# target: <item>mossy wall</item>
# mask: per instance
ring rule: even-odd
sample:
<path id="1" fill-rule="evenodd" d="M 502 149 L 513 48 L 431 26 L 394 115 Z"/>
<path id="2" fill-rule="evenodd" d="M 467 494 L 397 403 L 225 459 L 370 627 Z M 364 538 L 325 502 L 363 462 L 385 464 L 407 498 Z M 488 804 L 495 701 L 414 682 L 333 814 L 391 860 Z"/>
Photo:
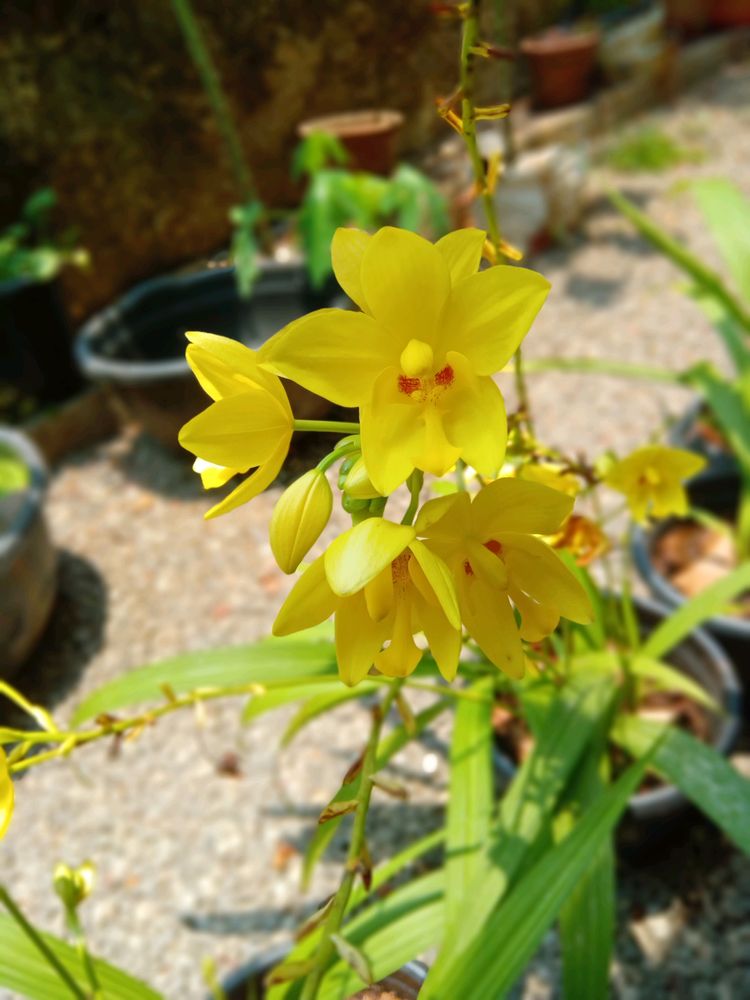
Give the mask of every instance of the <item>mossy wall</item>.
<path id="1" fill-rule="evenodd" d="M 94 264 L 88 273 L 67 272 L 64 281 L 68 309 L 76 322 L 135 282 L 223 246 L 228 236 L 227 210 L 237 198 L 212 116 L 167 0 L 6 0 L 0 44 L 0 224 L 14 219 L 23 197 L 39 186 L 51 185 L 60 197 L 59 223 L 76 226 Z M 265 200 L 280 205 L 290 199 L 288 167 L 298 121 L 314 114 L 376 106 L 395 107 L 407 113 L 403 152 L 416 148 L 443 128 L 434 112 L 434 97 L 451 91 L 455 81 L 459 25 L 454 20 L 437 18 L 426 0 L 193 0 L 239 124 L 243 143 Z M 488 3 L 487 18 L 496 18 L 497 6 Z M 535 0 L 535 10 L 554 0 Z"/>

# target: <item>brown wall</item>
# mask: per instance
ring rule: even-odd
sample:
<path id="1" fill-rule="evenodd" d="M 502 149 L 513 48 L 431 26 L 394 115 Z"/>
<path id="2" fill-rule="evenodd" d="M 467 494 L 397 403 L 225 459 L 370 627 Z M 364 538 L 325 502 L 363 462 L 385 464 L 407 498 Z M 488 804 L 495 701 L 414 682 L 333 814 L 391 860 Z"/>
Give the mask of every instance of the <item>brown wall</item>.
<path id="1" fill-rule="evenodd" d="M 228 237 L 227 209 L 237 199 L 214 123 L 167 0 L 45 0 L 11 0 L 4 9 L 0 56 L 0 222 L 12 221 L 24 196 L 39 186 L 50 184 L 60 196 L 60 224 L 78 226 L 82 243 L 90 250 L 94 267 L 86 274 L 68 272 L 65 278 L 68 306 L 76 321 L 136 281 L 222 246 Z M 400 108 L 408 114 L 405 146 L 412 149 L 441 127 L 434 114 L 434 96 L 448 92 L 454 83 L 458 26 L 433 17 L 425 0 L 193 0 L 241 127 L 243 142 L 265 199 L 278 203 L 288 197 L 288 164 L 297 121 L 315 113 L 378 105 Z"/>

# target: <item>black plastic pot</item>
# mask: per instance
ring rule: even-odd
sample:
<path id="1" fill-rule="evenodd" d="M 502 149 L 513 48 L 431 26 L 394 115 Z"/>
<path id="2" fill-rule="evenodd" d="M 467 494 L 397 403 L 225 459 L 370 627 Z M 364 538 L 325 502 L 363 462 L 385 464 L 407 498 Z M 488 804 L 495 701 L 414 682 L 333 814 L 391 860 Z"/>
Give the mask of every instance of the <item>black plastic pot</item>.
<path id="1" fill-rule="evenodd" d="M 113 305 L 91 318 L 79 332 L 75 345 L 77 362 L 88 379 L 109 385 L 125 414 L 166 445 L 176 449 L 179 428 L 208 403 L 185 361 L 185 331 L 199 330 L 236 338 L 254 349 L 289 322 L 315 309 L 349 303 L 334 283 L 319 291 L 311 289 L 303 263 L 264 262 L 250 298 L 244 301 L 238 296 L 233 267 L 219 267 L 194 274 L 156 278 L 138 285 Z M 291 406 L 299 418 L 322 416 L 330 404 L 305 390 L 288 383 Z"/>
<path id="2" fill-rule="evenodd" d="M 702 400 L 697 400 L 672 427 L 669 434 L 669 441 L 673 446 L 693 451 L 705 458 L 707 462 L 706 467 L 690 480 L 690 488 L 701 494 L 708 491 L 709 497 L 714 483 L 739 481 L 739 466 L 733 454 L 700 434 L 699 427 L 700 420 L 705 417 L 705 407 Z"/>
<path id="3" fill-rule="evenodd" d="M 43 506 L 47 483 L 47 472 L 41 455 L 27 436 L 14 431 L 0 428 L 0 443 L 14 451 L 30 469 L 31 481 L 27 488 L 0 498 L 0 676 L 8 678 L 16 672 L 33 648 L 48 621 L 57 591 L 57 554 L 49 537 Z"/>
<path id="4" fill-rule="evenodd" d="M 0 282 L 0 382 L 16 389 L 22 397 L 29 397 L 40 403 L 60 402 L 71 397 L 83 384 L 74 362 L 70 332 L 62 305 L 57 280 L 38 282 L 26 278 Z"/>
<path id="5" fill-rule="evenodd" d="M 244 965 L 226 979 L 222 986 L 228 1000 L 245 1000 L 249 996 L 262 1000 L 265 994 L 263 987 L 263 979 L 271 969 L 285 959 L 289 952 L 287 947 L 279 946 Z M 420 962 L 412 961 L 381 981 L 378 985 L 398 991 L 398 996 L 403 996 L 404 1000 L 416 1000 L 420 989 L 427 975 L 427 967 Z"/>
<path id="6" fill-rule="evenodd" d="M 711 636 L 698 628 L 668 654 L 667 661 L 700 685 L 723 708 L 723 715 L 711 715 L 711 746 L 725 757 L 730 754 L 739 737 L 742 717 L 742 691 L 737 675 L 727 655 Z M 692 806 L 675 786 L 664 786 L 655 789 L 640 791 L 632 796 L 617 831 L 617 848 L 625 856 L 633 860 L 662 843 L 679 829 L 685 814 Z M 669 609 L 653 601 L 642 598 L 633 598 L 643 633 L 647 634 L 669 614 Z M 497 746 L 495 752 L 495 769 L 505 782 L 515 773 L 515 763 Z"/>
<path id="7" fill-rule="evenodd" d="M 635 565 L 654 596 L 668 607 L 674 608 L 683 605 L 687 600 L 686 596 L 674 587 L 656 568 L 652 554 L 658 539 L 680 520 L 669 519 L 650 530 L 636 528 L 633 536 L 632 549 Z M 750 684 L 750 620 L 726 615 L 719 615 L 709 618 L 702 627 L 712 636 L 719 641 L 730 657 L 740 677 L 745 685 Z"/>

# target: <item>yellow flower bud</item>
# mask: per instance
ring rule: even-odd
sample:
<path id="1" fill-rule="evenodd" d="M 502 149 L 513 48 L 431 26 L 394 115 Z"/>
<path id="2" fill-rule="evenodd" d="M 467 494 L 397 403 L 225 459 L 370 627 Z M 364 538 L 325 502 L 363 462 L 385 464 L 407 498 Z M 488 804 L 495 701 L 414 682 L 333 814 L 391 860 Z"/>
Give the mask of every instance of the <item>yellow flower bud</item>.
<path id="1" fill-rule="evenodd" d="M 56 865 L 53 875 L 53 886 L 67 910 L 74 910 L 90 895 L 94 884 L 95 869 L 92 862 L 88 861 L 75 868 L 61 862 Z"/>
<path id="2" fill-rule="evenodd" d="M 2 747 L 0 747 L 0 839 L 2 839 L 6 832 L 12 818 L 14 805 L 14 788 L 7 765 L 7 761 L 5 753 Z"/>
<path id="3" fill-rule="evenodd" d="M 331 513 L 333 500 L 331 489 L 325 474 L 316 468 L 307 472 L 288 487 L 277 502 L 270 522 L 270 544 L 279 567 L 288 574 L 293 573 L 326 526 Z"/>
<path id="4" fill-rule="evenodd" d="M 374 499 L 380 496 L 379 492 L 375 489 L 370 480 L 365 467 L 364 460 L 360 457 L 354 464 L 348 473 L 343 486 L 343 490 L 346 494 L 355 499 Z"/>

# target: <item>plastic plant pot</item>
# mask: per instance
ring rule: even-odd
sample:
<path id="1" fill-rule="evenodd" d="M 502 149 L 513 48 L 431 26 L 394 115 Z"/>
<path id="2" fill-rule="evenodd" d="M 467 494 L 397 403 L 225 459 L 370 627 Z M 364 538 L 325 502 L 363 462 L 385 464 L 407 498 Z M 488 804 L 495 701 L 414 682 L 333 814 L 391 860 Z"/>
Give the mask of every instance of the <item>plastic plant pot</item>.
<path id="1" fill-rule="evenodd" d="M 229 336 L 255 348 L 288 323 L 313 310 L 328 306 L 346 306 L 349 302 L 333 281 L 319 291 L 311 288 L 303 262 L 264 261 L 250 298 L 242 301 L 237 292 L 233 267 L 219 267 L 192 274 L 157 278 L 138 285 L 112 305 L 90 319 L 80 330 L 75 345 L 77 362 L 88 379 L 109 386 L 120 411 L 168 447 L 178 450 L 177 436 L 181 426 L 209 403 L 185 361 L 186 330 L 198 330 Z M 285 384 L 297 418 L 313 418 L 323 416 L 331 404 L 291 383 Z"/>
<path id="2" fill-rule="evenodd" d="M 25 434 L 0 428 L 0 445 L 15 453 L 29 470 L 30 480 L 25 488 L 0 497 L 0 677 L 9 678 L 20 668 L 38 641 L 48 621 L 56 597 L 58 558 L 47 528 L 44 506 L 48 477 L 45 464 L 38 450 Z"/>
<path id="3" fill-rule="evenodd" d="M 702 630 L 695 630 L 667 656 L 668 662 L 702 687 L 723 710 L 723 715 L 710 715 L 710 745 L 724 757 L 730 754 L 739 738 L 742 716 L 742 694 L 740 682 L 728 656 L 712 637 Z M 627 858 L 635 860 L 662 844 L 683 828 L 685 816 L 691 809 L 690 803 L 675 786 L 665 785 L 654 789 L 641 790 L 631 797 L 628 807 L 619 825 L 616 839 L 618 850 Z M 669 609 L 649 599 L 635 598 L 636 609 L 643 633 L 647 634 L 669 614 Z M 494 766 L 499 779 L 505 783 L 515 774 L 517 764 L 496 744 L 494 752 Z"/>

